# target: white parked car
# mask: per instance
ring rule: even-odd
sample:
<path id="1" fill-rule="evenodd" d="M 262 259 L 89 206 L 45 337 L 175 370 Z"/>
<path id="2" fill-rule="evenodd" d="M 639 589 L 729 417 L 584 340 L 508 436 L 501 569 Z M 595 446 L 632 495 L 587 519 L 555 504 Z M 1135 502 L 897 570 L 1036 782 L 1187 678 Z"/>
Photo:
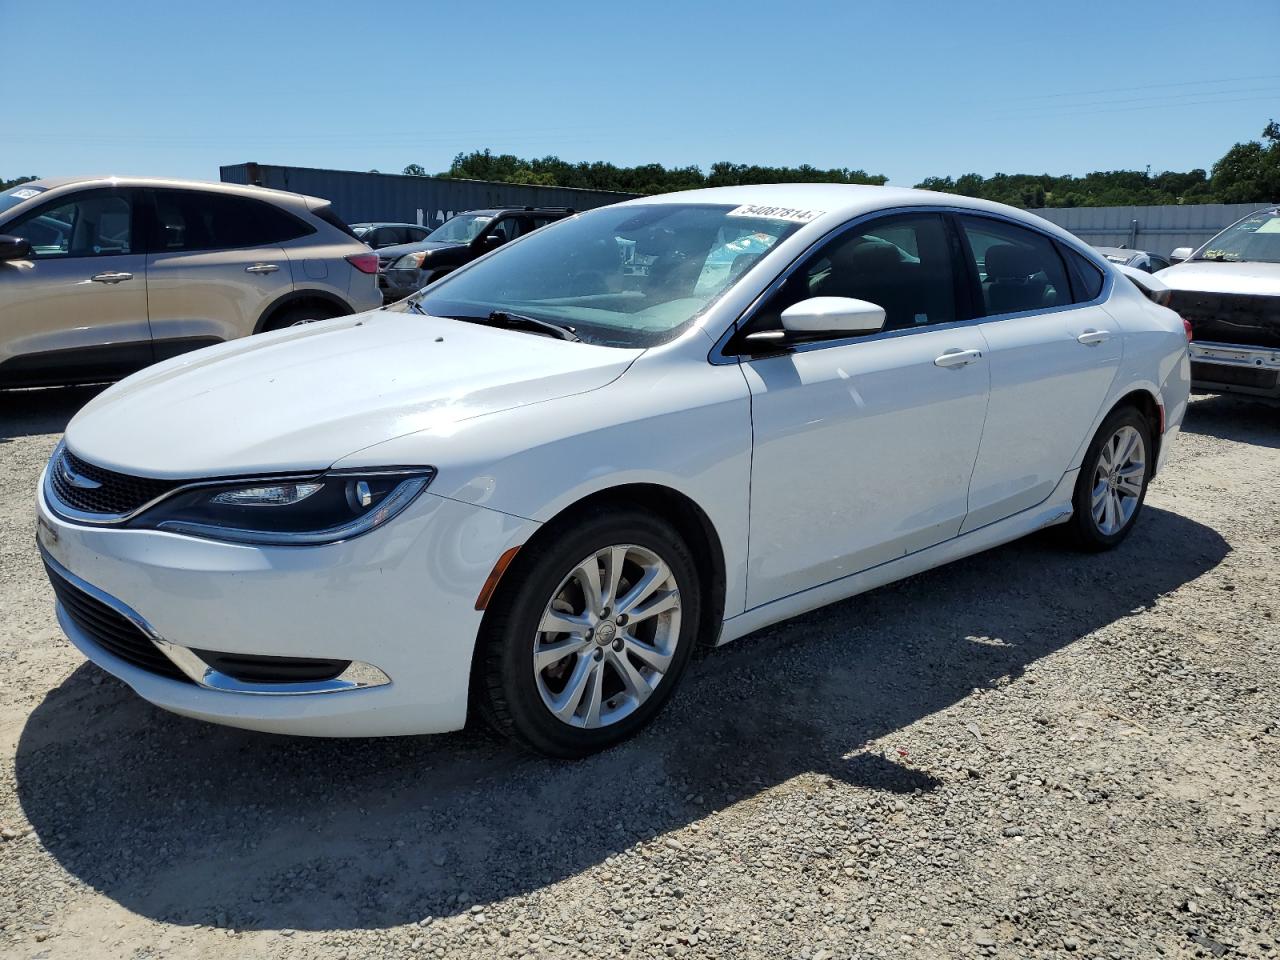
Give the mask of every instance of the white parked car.
<path id="1" fill-rule="evenodd" d="M 220 345 L 155 366 L 98 395 L 72 421 L 40 484 L 38 535 L 67 635 L 85 654 L 152 702 L 177 713 L 247 728 L 312 735 L 419 734 L 461 728 L 470 709 L 544 753 L 574 757 L 612 744 L 648 722 L 672 693 L 696 644 L 722 644 L 766 625 L 1058 523 L 1089 549 L 1113 547 L 1128 534 L 1183 418 L 1190 383 L 1183 323 L 1073 236 L 1027 213 L 984 201 L 901 189 L 836 185 L 787 185 L 716 189 L 647 198 L 583 213 L 511 242 L 392 307 Z"/>
<path id="2" fill-rule="evenodd" d="M 1187 320 L 1192 330 L 1191 354 L 1193 386 L 1200 390 L 1280 399 L 1280 207 L 1270 207 L 1249 214 L 1197 249 L 1179 248 L 1172 253 L 1178 264 L 1160 273 L 1160 280 L 1171 290 L 1164 301 Z"/>

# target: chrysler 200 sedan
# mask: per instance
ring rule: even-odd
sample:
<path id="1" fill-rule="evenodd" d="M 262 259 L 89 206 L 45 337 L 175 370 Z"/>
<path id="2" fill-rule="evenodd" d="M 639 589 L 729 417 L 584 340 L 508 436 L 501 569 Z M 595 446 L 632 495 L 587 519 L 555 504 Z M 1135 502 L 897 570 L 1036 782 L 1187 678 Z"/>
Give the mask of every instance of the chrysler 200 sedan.
<path id="1" fill-rule="evenodd" d="M 242 728 L 323 736 L 417 734 L 460 729 L 472 710 L 528 746 L 555 756 L 581 756 L 634 734 L 669 700 L 697 644 L 722 644 L 760 627 L 1059 523 L 1087 550 L 1116 547 L 1129 533 L 1182 421 L 1190 385 L 1184 323 L 1073 236 L 1027 213 L 987 202 L 910 190 L 842 185 L 787 185 L 715 189 L 646 198 L 583 213 L 507 244 L 393 307 L 207 348 L 142 371 L 96 397 L 72 420 L 40 483 L 38 536 L 66 634 L 85 655 L 164 709 Z"/>

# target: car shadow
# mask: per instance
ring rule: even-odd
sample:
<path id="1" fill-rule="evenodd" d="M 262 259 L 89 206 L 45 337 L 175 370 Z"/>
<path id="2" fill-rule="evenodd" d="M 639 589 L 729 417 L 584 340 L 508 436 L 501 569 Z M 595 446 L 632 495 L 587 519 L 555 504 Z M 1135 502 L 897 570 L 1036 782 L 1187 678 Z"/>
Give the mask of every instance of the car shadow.
<path id="1" fill-rule="evenodd" d="M 70 420 L 80 408 L 105 388 L 106 384 L 99 385 L 11 390 L 0 390 L 0 444 L 20 437 L 62 433 Z"/>
<path id="2" fill-rule="evenodd" d="M 817 772 L 889 797 L 937 788 L 955 770 L 938 770 L 876 742 L 997 682 L 1020 676 L 1029 664 L 1145 606 L 1217 565 L 1230 549 L 1216 531 L 1178 515 L 1149 507 L 1129 540 L 1115 552 L 1089 556 L 1062 550 L 1048 533 L 1030 538 L 777 625 L 697 660 L 668 708 L 646 732 L 618 748 L 577 763 L 544 761 L 475 730 L 444 736 L 373 740 L 296 740 L 212 726 L 160 712 L 90 665 L 80 667 L 37 706 L 21 734 L 15 765 L 19 800 L 40 841 L 68 872 L 130 910 L 164 921 L 241 929 L 379 928 L 450 914 L 526 892 L 576 874 L 637 843 L 680 829 L 800 774 Z"/>
<path id="3" fill-rule="evenodd" d="M 1197 395 L 1190 405 L 1182 426 L 1184 432 L 1270 448 L 1280 448 L 1280 403 L 1238 395 Z"/>

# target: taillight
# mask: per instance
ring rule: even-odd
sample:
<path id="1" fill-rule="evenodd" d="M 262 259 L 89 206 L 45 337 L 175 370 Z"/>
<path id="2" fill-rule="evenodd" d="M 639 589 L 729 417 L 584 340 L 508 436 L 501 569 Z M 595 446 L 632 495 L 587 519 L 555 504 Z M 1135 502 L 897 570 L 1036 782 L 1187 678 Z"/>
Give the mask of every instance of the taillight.
<path id="1" fill-rule="evenodd" d="M 378 267 L 378 255 L 372 252 L 348 255 L 344 258 L 358 270 L 366 274 L 373 274 L 377 273 Z"/>
<path id="2" fill-rule="evenodd" d="M 1183 322 L 1186 339 L 1188 342 L 1192 341 L 1194 336 L 1193 329 L 1191 322 L 1185 318 L 1183 318 Z"/>

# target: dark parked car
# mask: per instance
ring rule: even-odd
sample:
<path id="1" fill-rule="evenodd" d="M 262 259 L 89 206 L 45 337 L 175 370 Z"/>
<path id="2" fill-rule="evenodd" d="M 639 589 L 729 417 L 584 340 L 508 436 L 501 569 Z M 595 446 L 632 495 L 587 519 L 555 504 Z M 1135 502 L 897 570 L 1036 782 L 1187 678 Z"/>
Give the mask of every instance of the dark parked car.
<path id="1" fill-rule="evenodd" d="M 1147 251 L 1130 249 L 1124 247 L 1094 246 L 1110 262 L 1139 269 L 1149 273 L 1154 273 L 1171 265 L 1168 258 Z"/>
<path id="2" fill-rule="evenodd" d="M 430 227 L 417 224 L 385 222 L 351 224 L 352 232 L 361 240 L 374 249 L 379 249 L 391 246 L 416 242 L 425 238 L 431 231 Z"/>
<path id="3" fill-rule="evenodd" d="M 378 282 L 387 303 L 403 299 L 429 283 L 500 245 L 548 224 L 572 215 L 575 211 L 571 208 L 545 207 L 523 207 L 468 211 L 452 217 L 421 241 L 380 249 Z"/>

